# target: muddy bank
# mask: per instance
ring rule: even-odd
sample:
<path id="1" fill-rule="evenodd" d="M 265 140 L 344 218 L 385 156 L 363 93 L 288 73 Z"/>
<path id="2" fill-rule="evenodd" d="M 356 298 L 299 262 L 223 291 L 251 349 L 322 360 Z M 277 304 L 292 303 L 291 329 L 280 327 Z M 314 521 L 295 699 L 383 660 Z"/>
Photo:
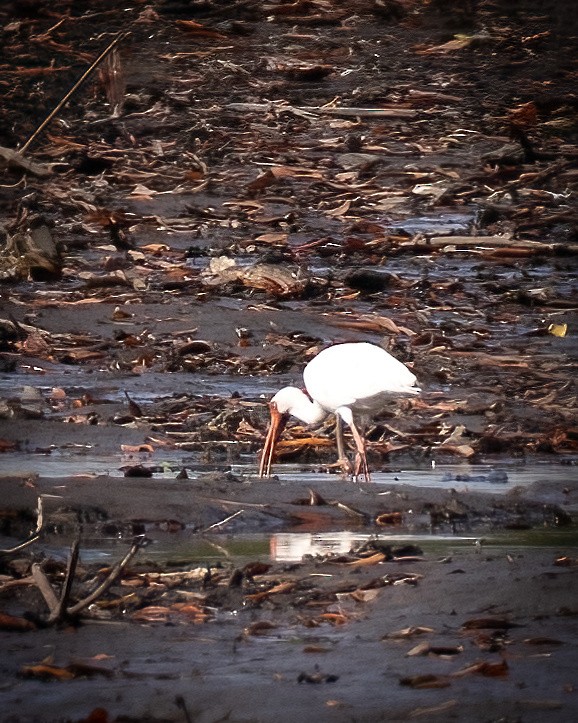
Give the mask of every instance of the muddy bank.
<path id="1" fill-rule="evenodd" d="M 43 628 L 47 608 L 30 576 L 29 552 L 3 556 L 2 609 L 30 629 L 2 631 L 3 721 L 93 720 L 210 721 L 224 717 L 240 721 L 289 721 L 314 715 L 322 720 L 486 720 L 495 717 L 564 721 L 575 716 L 578 705 L 571 669 L 578 632 L 576 607 L 576 491 L 563 474 L 557 482 L 543 478 L 501 493 L 475 492 L 484 475 L 468 477 L 453 471 L 452 487 L 411 486 L 398 471 L 395 483 L 353 484 L 334 475 L 313 475 L 305 482 L 296 475 L 269 481 L 209 473 L 192 480 L 85 477 L 65 478 L 3 477 L 2 545 L 17 543 L 18 532 L 33 529 L 38 495 L 43 497 L 44 531 L 30 550 L 43 553 L 46 573 L 57 587 L 67 559 L 66 544 L 81 530 L 81 561 L 73 588 L 74 600 L 82 598 L 124 553 L 135 533 L 150 539 L 106 594 L 83 612 L 80 624 Z"/>
<path id="2" fill-rule="evenodd" d="M 496 547 L 479 551 L 449 545 L 406 563 L 386 562 L 377 567 L 335 571 L 340 565 L 317 562 L 272 571 L 274 580 L 299 579 L 301 596 L 281 593 L 257 603 L 242 604 L 242 592 L 229 587 L 219 599 L 221 608 L 211 620 L 196 623 L 177 613 L 155 622 L 116 622 L 104 619 L 74 628 L 39 630 L 26 633 L 2 632 L 3 721 L 85 720 L 94 709 L 105 709 L 108 720 L 173 721 L 183 720 L 290 721 L 315 717 L 321 720 L 466 720 L 510 719 L 570 721 L 577 711 L 573 653 L 578 637 L 575 607 L 576 567 L 564 568 L 554 564 L 564 550 L 555 547 L 545 550 Z M 44 661 L 70 672 L 70 679 L 39 681 L 27 667 Z M 311 584 L 320 578 L 326 582 L 323 596 L 306 603 Z M 179 592 L 164 598 L 200 601 L 189 585 L 182 584 Z M 353 594 L 377 576 L 385 576 L 384 588 Z M 335 599 L 330 593 L 331 588 L 342 590 Z M 190 717 L 183 715 L 182 701 Z"/>

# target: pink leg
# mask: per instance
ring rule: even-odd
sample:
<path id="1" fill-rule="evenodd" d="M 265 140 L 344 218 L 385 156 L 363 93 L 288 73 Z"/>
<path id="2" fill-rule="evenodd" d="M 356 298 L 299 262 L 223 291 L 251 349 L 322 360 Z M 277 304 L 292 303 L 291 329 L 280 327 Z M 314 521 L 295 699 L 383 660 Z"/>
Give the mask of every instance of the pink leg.
<path id="1" fill-rule="evenodd" d="M 336 466 L 340 467 L 344 475 L 348 476 L 352 474 L 352 467 L 350 462 L 346 455 L 343 434 L 343 428 L 342 419 L 339 414 L 336 414 L 336 440 L 338 455 L 338 459 Z"/>
<path id="2" fill-rule="evenodd" d="M 364 475 L 367 482 L 371 482 L 371 478 L 367 462 L 365 447 L 365 442 L 358 430 L 353 421 L 349 424 L 357 449 L 354 471 L 354 476 L 355 478 L 362 474 Z"/>

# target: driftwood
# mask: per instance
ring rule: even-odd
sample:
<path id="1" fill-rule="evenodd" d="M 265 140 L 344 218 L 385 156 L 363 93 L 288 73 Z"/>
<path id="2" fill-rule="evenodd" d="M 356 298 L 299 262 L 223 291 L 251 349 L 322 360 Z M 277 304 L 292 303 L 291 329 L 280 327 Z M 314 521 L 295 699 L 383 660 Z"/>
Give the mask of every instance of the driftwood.
<path id="1" fill-rule="evenodd" d="M 25 158 L 21 153 L 5 147 L 0 146 L 0 161 L 4 166 L 10 170 L 19 170 L 40 177 L 48 177 L 52 172 L 50 167 Z"/>
<path id="2" fill-rule="evenodd" d="M 59 277 L 61 272 L 61 255 L 48 226 L 38 219 L 26 230 L 10 236 L 2 228 L 4 239 L 0 239 L 0 280 L 14 280 L 30 278 L 37 280 Z"/>
<path id="3" fill-rule="evenodd" d="M 43 526 L 44 517 L 43 510 L 43 501 L 42 496 L 39 496 L 37 502 L 37 519 L 35 531 L 25 540 L 23 542 L 12 548 L 0 549 L 0 554 L 11 554 L 27 547 L 33 543 L 39 538 L 41 530 Z"/>
<path id="4" fill-rule="evenodd" d="M 78 537 L 72 544 L 68 561 L 65 581 L 60 596 L 58 597 L 39 563 L 32 564 L 32 576 L 50 611 L 46 624 L 51 625 L 75 617 L 86 608 L 102 596 L 114 583 L 133 557 L 148 542 L 144 536 L 139 536 L 133 543 L 124 558 L 114 565 L 109 574 L 90 594 L 74 604 L 69 604 L 76 568 L 78 563 L 80 548 L 80 543 Z"/>
<path id="5" fill-rule="evenodd" d="M 528 253 L 544 254 L 561 253 L 569 255 L 578 255 L 578 244 L 562 244 L 546 243 L 538 241 L 511 238 L 510 236 L 465 236 L 455 235 L 453 236 L 441 236 L 428 238 L 420 237 L 399 244 L 400 248 L 409 248 L 438 250 L 447 248 L 481 250 L 488 249 L 519 250 Z"/>
<path id="6" fill-rule="evenodd" d="M 265 113 L 270 111 L 289 112 L 298 115 L 328 115 L 342 117 L 385 118 L 411 118 L 417 115 L 418 111 L 408 108 L 374 108 L 352 107 L 322 106 L 292 106 L 287 104 L 271 103 L 229 103 L 222 107 L 226 110 L 230 110 L 244 113 L 249 112 Z"/>

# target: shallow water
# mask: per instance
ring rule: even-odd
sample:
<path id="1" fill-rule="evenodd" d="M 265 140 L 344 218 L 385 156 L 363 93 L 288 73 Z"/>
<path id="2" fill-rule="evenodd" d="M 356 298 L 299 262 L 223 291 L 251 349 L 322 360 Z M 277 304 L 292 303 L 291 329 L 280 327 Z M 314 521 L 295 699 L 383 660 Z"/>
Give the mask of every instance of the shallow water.
<path id="1" fill-rule="evenodd" d="M 578 527 L 556 529 L 504 530 L 479 536 L 463 534 L 441 534 L 424 532 L 415 534 L 400 533 L 393 530 L 372 534 L 365 532 L 346 530 L 312 533 L 292 532 L 237 534 L 199 534 L 190 529 L 174 533 L 151 530 L 149 546 L 140 553 L 139 561 L 150 560 L 166 568 L 188 566 L 217 565 L 225 561 L 240 566 L 255 560 L 286 563 L 301 561 L 304 556 L 323 557 L 330 555 L 345 555 L 369 541 L 381 542 L 392 547 L 414 545 L 429 558 L 451 556 L 452 552 L 460 548 L 473 548 L 481 555 L 491 554 L 497 547 L 513 553 L 519 549 L 552 548 L 562 550 L 578 547 Z M 81 558 L 86 563 L 108 563 L 122 557 L 128 549 L 129 540 L 118 537 L 87 537 L 82 541 Z M 64 535 L 48 533 L 44 538 L 43 552 L 52 558 L 66 560 L 71 539 Z"/>

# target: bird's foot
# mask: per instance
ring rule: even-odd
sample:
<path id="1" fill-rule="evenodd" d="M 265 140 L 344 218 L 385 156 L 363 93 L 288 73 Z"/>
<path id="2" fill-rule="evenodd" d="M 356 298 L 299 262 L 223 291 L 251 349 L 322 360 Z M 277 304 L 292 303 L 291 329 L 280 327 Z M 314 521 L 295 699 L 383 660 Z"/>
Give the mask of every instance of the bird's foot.
<path id="1" fill-rule="evenodd" d="M 360 475 L 364 477 L 366 482 L 371 482 L 371 477 L 368 466 L 367 461 L 365 454 L 358 452 L 356 455 L 353 476 L 354 481 L 359 482 Z"/>
<path id="2" fill-rule="evenodd" d="M 351 477 L 353 473 L 353 469 L 352 465 L 350 461 L 347 457 L 340 457 L 337 462 L 337 466 L 339 466 L 342 472 L 343 476 L 347 477 Z"/>
<path id="3" fill-rule="evenodd" d="M 325 465 L 327 470 L 338 470 L 341 472 L 341 476 L 349 478 L 353 475 L 353 467 L 350 461 L 346 458 L 339 458 L 336 462 Z"/>

